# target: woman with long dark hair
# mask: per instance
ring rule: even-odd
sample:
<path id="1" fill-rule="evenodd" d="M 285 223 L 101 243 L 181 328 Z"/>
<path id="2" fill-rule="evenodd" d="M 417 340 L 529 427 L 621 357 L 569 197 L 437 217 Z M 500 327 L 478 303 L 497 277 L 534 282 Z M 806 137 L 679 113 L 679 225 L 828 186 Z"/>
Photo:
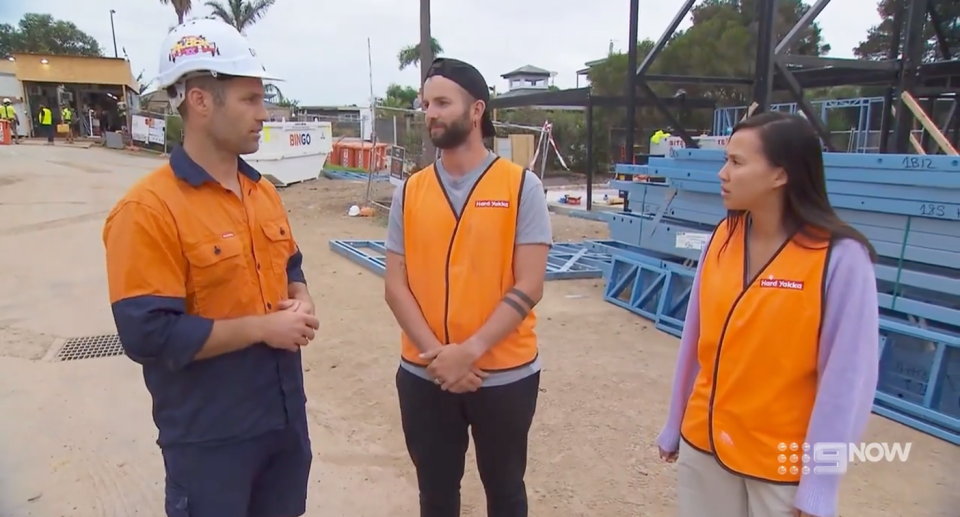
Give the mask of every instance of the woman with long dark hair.
<path id="1" fill-rule="evenodd" d="M 811 124 L 800 116 L 769 112 L 746 119 L 735 127 L 726 150 L 726 161 L 719 174 L 722 199 L 729 214 L 717 227 L 698 264 L 682 336 L 668 420 L 657 441 L 663 460 L 678 463 L 678 504 L 680 517 L 835 517 L 838 506 L 838 487 L 846 457 L 836 459 L 837 445 L 858 442 L 871 411 L 878 375 L 878 302 L 874 269 L 875 251 L 865 236 L 838 218 L 828 200 L 821 143 Z"/>

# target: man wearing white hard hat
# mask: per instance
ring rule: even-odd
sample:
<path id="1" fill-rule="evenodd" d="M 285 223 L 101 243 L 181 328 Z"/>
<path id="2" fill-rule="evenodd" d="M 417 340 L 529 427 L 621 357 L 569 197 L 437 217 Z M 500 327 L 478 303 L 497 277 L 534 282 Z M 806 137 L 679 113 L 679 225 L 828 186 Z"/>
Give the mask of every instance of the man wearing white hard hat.
<path id="1" fill-rule="evenodd" d="M 302 259 L 277 190 L 239 156 L 257 151 L 262 123 L 269 117 L 264 105 L 263 79 L 271 79 L 244 37 L 231 27 L 217 20 L 197 19 L 174 28 L 162 46 L 158 82 L 184 120 L 184 143 L 172 152 L 168 163 L 139 181 L 110 212 L 104 230 L 109 291 L 117 331 L 127 355 L 142 366 L 145 383 L 153 399 L 153 411 L 165 468 L 165 509 L 168 517 L 293 517 L 303 515 L 311 460 L 300 349 L 312 340 L 318 323 L 301 267 Z"/>
<path id="2" fill-rule="evenodd" d="M 15 109 L 12 105 L 10 98 L 4 98 L 0 107 L 0 120 L 6 120 L 10 126 L 11 137 L 15 144 L 20 144 L 18 131 L 19 119 Z"/>

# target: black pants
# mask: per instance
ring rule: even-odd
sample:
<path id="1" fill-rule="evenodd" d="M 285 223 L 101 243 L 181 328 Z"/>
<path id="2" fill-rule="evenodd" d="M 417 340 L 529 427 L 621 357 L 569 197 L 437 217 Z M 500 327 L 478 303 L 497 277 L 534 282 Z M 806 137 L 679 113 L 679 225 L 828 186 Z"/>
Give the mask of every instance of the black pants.
<path id="1" fill-rule="evenodd" d="M 473 437 L 479 474 L 486 494 L 488 517 L 528 517 L 528 504 L 524 481 L 527 459 L 528 434 L 534 415 L 539 391 L 540 373 L 508 385 L 483 388 L 473 393 L 457 394 L 442 391 L 440 387 L 401 368 L 396 378 L 403 427 L 407 448 L 416 469 L 420 496 L 420 517 L 460 517 L 460 487 L 465 465 L 465 456 L 469 443 L 468 427 Z"/>

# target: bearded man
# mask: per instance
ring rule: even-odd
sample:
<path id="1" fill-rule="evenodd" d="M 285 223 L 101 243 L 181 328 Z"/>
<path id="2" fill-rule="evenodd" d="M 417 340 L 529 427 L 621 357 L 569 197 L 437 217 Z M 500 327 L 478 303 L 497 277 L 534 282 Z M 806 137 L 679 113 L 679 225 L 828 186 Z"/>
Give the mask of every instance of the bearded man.
<path id="1" fill-rule="evenodd" d="M 431 140 L 441 154 L 435 163 L 411 175 L 393 196 L 386 247 L 385 297 L 401 329 L 401 360 L 396 378 L 405 442 L 417 473 L 422 517 L 459 517 L 461 485 L 470 433 L 474 441 L 478 467 L 487 498 L 488 516 L 527 517 L 528 511 L 525 477 L 529 432 L 537 404 L 541 371 L 533 307 L 541 300 L 548 254 L 552 241 L 549 213 L 541 181 L 534 173 L 493 154 L 483 141 L 496 135 L 487 108 L 489 88 L 475 67 L 456 59 L 435 59 L 423 87 L 423 106 Z"/>

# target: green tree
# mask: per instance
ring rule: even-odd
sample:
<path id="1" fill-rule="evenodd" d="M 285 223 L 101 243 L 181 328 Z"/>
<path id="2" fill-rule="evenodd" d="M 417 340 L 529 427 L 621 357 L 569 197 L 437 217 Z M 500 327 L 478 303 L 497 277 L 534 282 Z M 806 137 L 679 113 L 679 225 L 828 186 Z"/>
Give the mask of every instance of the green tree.
<path id="1" fill-rule="evenodd" d="M 900 5 L 904 5 L 902 0 L 880 0 L 876 9 L 882 21 L 869 30 L 866 39 L 859 44 L 854 50 L 855 55 L 861 59 L 870 60 L 886 60 L 893 32 L 893 18 Z M 949 48 L 955 56 L 960 51 L 960 3 L 955 0 L 933 0 L 932 4 Z M 939 53 L 940 46 L 937 40 L 935 27 L 928 16 L 924 28 L 924 35 L 926 42 L 926 48 L 924 54 L 924 61 L 928 62 L 940 59 L 947 59 Z M 900 50 L 902 51 L 905 41 L 901 38 Z"/>
<path id="2" fill-rule="evenodd" d="M 292 109 L 295 114 L 298 107 L 299 109 L 300 104 L 299 100 L 286 98 L 285 97 L 280 99 L 274 103 L 278 106 Z"/>
<path id="3" fill-rule="evenodd" d="M 187 14 L 189 14 L 193 7 L 192 0 L 160 0 L 160 3 L 164 5 L 172 5 L 178 18 L 178 25 L 183 23 Z"/>
<path id="4" fill-rule="evenodd" d="M 96 39 L 82 31 L 73 23 L 68 21 L 56 20 L 48 14 L 27 13 L 23 17 L 16 26 L 5 24 L 0 24 L 0 57 L 16 52 L 29 53 L 41 53 L 63 55 L 98 56 L 102 55 L 100 46 Z"/>
<path id="5" fill-rule="evenodd" d="M 653 63 L 648 73 L 685 76 L 752 77 L 757 46 L 755 16 L 756 0 L 705 0 L 691 11 L 692 26 L 676 33 Z M 601 165 L 616 161 L 625 137 L 625 109 L 594 109 L 596 147 L 594 153 Z M 750 86 L 739 86 L 650 82 L 649 86 L 661 98 L 674 96 L 682 91 L 689 97 L 714 98 L 721 105 L 743 105 L 749 103 L 752 94 Z M 594 95 L 622 96 L 625 92 L 628 71 L 626 54 L 612 53 L 607 59 L 589 69 L 588 75 Z M 809 7 L 797 0 L 779 0 L 773 33 L 784 36 Z M 637 108 L 635 143 L 643 145 L 650 134 L 668 123 L 661 113 L 652 107 Z M 793 54 L 823 55 L 831 49 L 823 40 L 818 26 L 814 23 L 788 51 Z M 712 126 L 713 110 L 696 110 L 677 108 L 670 112 L 691 133 L 709 130 Z M 655 45 L 652 40 L 637 42 L 638 54 L 641 61 Z M 784 92 L 775 94 L 775 100 L 789 100 Z"/>
<path id="6" fill-rule="evenodd" d="M 728 22 L 735 21 L 738 26 L 747 30 L 748 34 L 753 34 L 755 30 L 754 26 L 757 6 L 757 0 L 707 0 L 691 10 L 693 27 L 705 25 L 719 17 Z M 801 0 L 778 0 L 774 31 L 775 35 L 785 35 L 810 7 Z M 803 55 L 826 55 L 830 50 L 830 46 L 823 42 L 819 26 L 815 23 L 809 26 L 798 41 L 787 50 L 788 53 Z M 749 45 L 755 49 L 756 43 L 751 36 Z M 752 62 L 754 54 L 750 54 L 748 59 Z"/>
<path id="7" fill-rule="evenodd" d="M 150 85 L 147 81 L 144 80 L 145 76 L 145 70 L 141 70 L 136 77 L 136 81 L 139 86 L 138 94 L 143 95 L 147 90 Z"/>
<path id="8" fill-rule="evenodd" d="M 253 25 L 265 16 L 267 11 L 275 4 L 276 0 L 226 0 L 222 2 L 214 0 L 207 0 L 204 5 L 212 9 L 212 16 L 219 19 L 236 28 L 239 32 L 244 33 L 246 29 Z"/>
<path id="9" fill-rule="evenodd" d="M 419 44 L 405 46 L 400 50 L 397 57 L 399 65 L 399 70 L 403 70 L 411 66 L 419 66 L 420 59 Z M 444 52 L 442 47 L 438 41 L 434 38 L 431 38 L 431 46 L 434 56 L 438 56 Z"/>
<path id="10" fill-rule="evenodd" d="M 407 109 L 412 109 L 413 105 L 418 93 L 417 89 L 409 86 L 403 86 L 393 83 L 388 86 L 384 97 L 380 100 L 380 104 L 385 107 L 389 107 Z"/>

